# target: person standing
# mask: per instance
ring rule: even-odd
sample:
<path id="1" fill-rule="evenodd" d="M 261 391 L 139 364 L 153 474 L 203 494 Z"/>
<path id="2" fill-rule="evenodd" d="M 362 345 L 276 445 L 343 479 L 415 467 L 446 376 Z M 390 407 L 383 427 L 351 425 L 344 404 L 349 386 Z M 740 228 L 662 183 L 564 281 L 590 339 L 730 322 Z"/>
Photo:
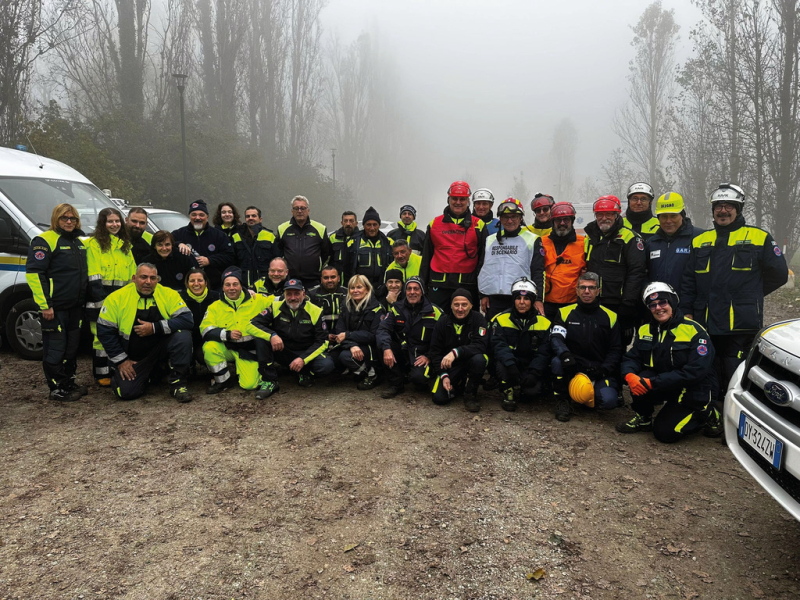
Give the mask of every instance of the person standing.
<path id="1" fill-rule="evenodd" d="M 548 194 L 537 193 L 531 203 L 531 208 L 534 215 L 534 222 L 526 228 L 535 234 L 543 237 L 551 233 L 552 227 L 552 219 L 551 212 L 552 208 L 555 204 L 554 198 Z"/>
<path id="2" fill-rule="evenodd" d="M 124 227 L 122 214 L 117 208 L 103 208 L 99 213 L 95 228 L 86 244 L 89 273 L 89 300 L 86 305 L 86 317 L 89 321 L 93 339 L 93 371 L 95 379 L 101 387 L 108 387 L 112 384 L 108 356 L 97 334 L 97 319 L 106 297 L 113 292 L 129 284 L 136 270 L 136 265 L 132 252 L 127 228 Z"/>
<path id="3" fill-rule="evenodd" d="M 49 229 L 31 240 L 26 263 L 26 279 L 36 303 L 41 311 L 43 354 L 42 366 L 49 391 L 49 399 L 55 401 L 75 401 L 88 393 L 88 387 L 76 384 L 77 358 L 83 309 L 87 297 L 88 279 L 88 265 L 86 249 L 79 236 L 84 236 L 78 211 L 71 204 L 61 203 L 54 208 Z"/>
<path id="4" fill-rule="evenodd" d="M 245 225 L 240 227 L 233 233 L 232 240 L 237 264 L 244 274 L 247 287 L 253 289 L 260 278 L 267 276 L 272 259 L 277 256 L 276 251 L 275 237 L 272 231 L 264 227 L 262 223 L 261 209 L 254 206 L 250 206 L 245 209 Z"/>
<path id="5" fill-rule="evenodd" d="M 332 254 L 331 245 L 325 226 L 310 219 L 310 207 L 308 199 L 303 196 L 295 196 L 291 202 L 292 216 L 290 220 L 283 223 L 278 227 L 277 242 L 279 255 L 283 256 L 287 263 L 290 278 L 301 279 L 307 290 L 319 283 L 321 270 L 324 264 L 328 262 Z"/>
<path id="6" fill-rule="evenodd" d="M 332 252 L 329 264 L 333 265 L 339 272 L 340 279 L 346 278 L 352 261 L 352 250 L 353 246 L 352 241 L 355 236 L 360 232 L 356 213 L 350 210 L 342 212 L 341 223 L 341 227 L 329 236 Z"/>
<path id="7" fill-rule="evenodd" d="M 467 182 L 455 181 L 448 189 L 448 204 L 441 215 L 432 220 L 428 226 L 423 251 L 420 275 L 428 287 L 427 296 L 435 305 L 450 307 L 450 297 L 455 289 L 463 288 L 470 292 L 473 299 L 478 297 L 477 277 L 482 265 L 486 234 L 483 221 L 469 213 L 471 191 Z"/>
<path id="8" fill-rule="evenodd" d="M 492 207 L 494 203 L 494 197 L 492 191 L 486 188 L 480 188 L 473 193 L 472 198 L 473 210 L 472 215 L 481 219 L 484 223 L 484 228 L 489 236 L 498 232 L 500 226 L 499 219 L 495 218 L 492 211 Z"/>
<path id="9" fill-rule="evenodd" d="M 210 226 L 208 222 L 209 213 L 208 208 L 204 200 L 197 200 L 189 205 L 189 224 L 172 232 L 182 254 L 186 255 L 193 254 L 199 266 L 203 268 L 209 277 L 212 289 L 220 290 L 221 286 L 221 273 L 228 267 L 235 264 L 235 254 L 229 237 L 220 229 Z"/>
<path id="10" fill-rule="evenodd" d="M 400 222 L 398 222 L 398 227 L 390 231 L 386 236 L 393 241 L 404 240 L 415 255 L 421 255 L 425 239 L 425 233 L 419 229 L 415 220 L 417 215 L 416 209 L 411 205 L 405 205 L 400 208 Z"/>
<path id="11" fill-rule="evenodd" d="M 241 217 L 235 205 L 229 202 L 223 202 L 218 205 L 212 220 L 214 227 L 220 230 L 228 236 L 229 240 L 233 243 L 233 235 L 238 231 L 241 226 Z"/>
<path id="12" fill-rule="evenodd" d="M 353 245 L 351 255 L 351 264 L 347 274 L 351 277 L 355 275 L 365 275 L 374 289 L 382 285 L 387 267 L 392 261 L 392 249 L 391 242 L 380 230 L 381 219 L 378 213 L 373 207 L 369 207 L 365 213 L 362 222 L 362 230 L 353 239 Z"/>
<path id="13" fill-rule="evenodd" d="M 651 207 L 652 203 L 655 198 L 653 189 L 648 183 L 638 182 L 633 184 L 629 187 L 627 192 L 628 206 L 626 210 L 626 215 L 623 221 L 624 226 L 630 229 L 639 235 L 645 240 L 654 234 L 659 226 L 659 220 L 653 216 Z"/>
<path id="14" fill-rule="evenodd" d="M 137 265 L 145 260 L 151 252 L 151 246 L 152 234 L 146 230 L 148 222 L 148 214 L 145 208 L 139 207 L 134 207 L 129 210 L 125 220 L 125 224 L 131 244 L 134 259 Z"/>
<path id="15" fill-rule="evenodd" d="M 738 366 L 745 358 L 756 334 L 763 325 L 763 299 L 788 281 L 788 266 L 780 248 L 769 233 L 759 228 L 747 225 L 743 212 L 745 201 L 744 191 L 738 185 L 723 183 L 710 196 L 714 228 L 695 237 L 692 242 L 692 254 L 682 280 L 681 308 L 688 318 L 695 320 L 707 329 L 716 350 L 715 368 L 721 389 L 725 389 Z M 722 408 L 722 398 L 716 398 L 715 405 L 718 410 Z"/>

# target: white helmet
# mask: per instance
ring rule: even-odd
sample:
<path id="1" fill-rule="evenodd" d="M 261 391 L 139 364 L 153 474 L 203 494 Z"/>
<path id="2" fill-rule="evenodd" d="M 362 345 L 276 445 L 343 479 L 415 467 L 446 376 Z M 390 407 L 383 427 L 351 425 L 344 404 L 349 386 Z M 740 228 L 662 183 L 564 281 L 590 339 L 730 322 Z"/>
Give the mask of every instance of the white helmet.
<path id="1" fill-rule="evenodd" d="M 536 299 L 537 293 L 537 288 L 534 282 L 525 277 L 521 277 L 514 281 L 511 288 L 511 293 L 512 297 L 518 295 L 526 296 L 530 295 L 533 296 L 532 301 Z"/>
<path id="2" fill-rule="evenodd" d="M 646 306 L 650 300 L 655 300 L 661 294 L 671 294 L 675 299 L 675 303 L 679 302 L 679 297 L 672 286 L 663 282 L 653 282 L 646 287 L 643 293 L 642 299 Z"/>
<path id="3" fill-rule="evenodd" d="M 745 201 L 745 194 L 742 188 L 737 185 L 728 183 L 723 183 L 711 194 L 710 201 L 713 207 L 714 202 L 726 202 L 737 203 L 739 206 L 739 211 L 740 213 Z"/>
<path id="4" fill-rule="evenodd" d="M 653 189 L 650 184 L 643 182 L 638 182 L 631 185 L 628 189 L 626 196 L 629 200 L 632 195 L 637 194 L 644 194 L 649 196 L 651 200 L 655 198 Z"/>
<path id="5" fill-rule="evenodd" d="M 472 202 L 481 201 L 487 201 L 493 204 L 495 199 L 492 192 L 487 188 L 480 188 L 475 191 L 472 196 Z"/>

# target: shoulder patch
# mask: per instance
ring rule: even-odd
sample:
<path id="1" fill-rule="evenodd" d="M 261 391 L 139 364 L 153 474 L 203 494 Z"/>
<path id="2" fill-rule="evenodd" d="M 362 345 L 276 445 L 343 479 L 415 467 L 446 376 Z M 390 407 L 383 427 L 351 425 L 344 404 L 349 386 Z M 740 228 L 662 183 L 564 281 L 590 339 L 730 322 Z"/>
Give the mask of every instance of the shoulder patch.
<path id="1" fill-rule="evenodd" d="M 478 335 L 481 336 L 485 336 L 487 331 L 486 328 L 482 327 L 479 327 L 478 330 Z"/>
<path id="2" fill-rule="evenodd" d="M 44 259 L 46 255 L 44 251 L 39 250 L 34 253 L 34 258 L 37 260 L 44 260 Z"/>
<path id="3" fill-rule="evenodd" d="M 704 356 L 708 354 L 708 346 L 702 344 L 697 346 L 697 353 L 702 356 Z"/>
<path id="4" fill-rule="evenodd" d="M 781 256 L 782 254 L 781 249 L 776 245 L 773 249 L 775 255 L 777 256 Z"/>
<path id="5" fill-rule="evenodd" d="M 644 249 L 643 241 L 642 241 L 641 238 L 637 239 L 637 248 L 639 251 L 643 251 Z"/>

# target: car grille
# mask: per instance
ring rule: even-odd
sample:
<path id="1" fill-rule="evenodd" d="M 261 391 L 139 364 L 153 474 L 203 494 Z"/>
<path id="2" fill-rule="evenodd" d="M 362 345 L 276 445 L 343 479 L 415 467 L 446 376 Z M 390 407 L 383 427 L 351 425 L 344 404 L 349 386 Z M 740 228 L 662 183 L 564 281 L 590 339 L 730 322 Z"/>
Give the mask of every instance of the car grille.
<path id="1" fill-rule="evenodd" d="M 750 446 L 740 438 L 738 438 L 738 444 L 759 466 L 762 470 L 788 494 L 796 501 L 800 503 L 800 480 L 788 472 L 783 472 L 776 469 L 761 456 Z"/>
<path id="2" fill-rule="evenodd" d="M 744 372 L 742 384 L 743 389 L 770 411 L 782 419 L 800 428 L 800 412 L 789 406 L 779 406 L 771 402 L 767 397 L 763 389 L 751 381 L 748 377 L 748 373 L 752 368 L 757 366 L 775 380 L 792 383 L 800 387 L 800 376 L 778 364 L 774 362 L 760 352 L 759 346 L 755 346 L 749 358 Z"/>

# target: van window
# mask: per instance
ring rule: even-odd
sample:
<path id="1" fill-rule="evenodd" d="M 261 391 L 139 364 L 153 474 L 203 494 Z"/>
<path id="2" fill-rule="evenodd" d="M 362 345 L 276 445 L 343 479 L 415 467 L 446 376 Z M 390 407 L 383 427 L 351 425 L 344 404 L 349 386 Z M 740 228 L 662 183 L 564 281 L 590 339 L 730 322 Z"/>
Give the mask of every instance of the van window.
<path id="1" fill-rule="evenodd" d="M 155 224 L 159 230 L 174 231 L 189 224 L 189 218 L 185 215 L 174 213 L 150 213 L 149 217 Z"/>
<path id="2" fill-rule="evenodd" d="M 61 203 L 68 203 L 74 206 L 81 218 L 81 228 L 87 234 L 92 232 L 96 223 L 98 213 L 104 208 L 114 206 L 102 192 L 91 184 L 52 179 L 39 179 L 4 177 L 0 179 L 0 191 L 20 209 L 33 223 L 46 230 L 50 228 L 51 215 L 55 207 Z"/>

